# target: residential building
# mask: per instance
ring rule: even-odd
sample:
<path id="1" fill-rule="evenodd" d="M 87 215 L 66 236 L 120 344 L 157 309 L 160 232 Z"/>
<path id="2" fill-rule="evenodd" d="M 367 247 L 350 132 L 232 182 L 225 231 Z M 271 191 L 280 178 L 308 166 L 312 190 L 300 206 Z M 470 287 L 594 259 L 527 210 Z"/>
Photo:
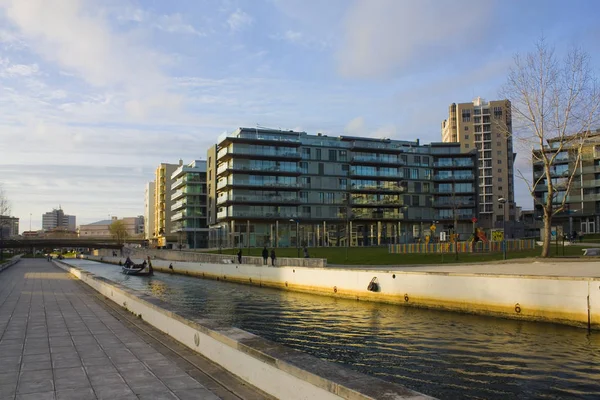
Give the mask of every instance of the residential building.
<path id="1" fill-rule="evenodd" d="M 442 122 L 442 141 L 446 143 L 460 143 L 462 151 L 467 152 L 476 149 L 479 153 L 479 221 L 482 227 L 489 228 L 502 225 L 504 218 L 504 205 L 497 200 L 502 198 L 507 200 L 506 204 L 509 208 L 506 216 L 509 221 L 514 221 L 516 214 L 514 199 L 514 176 L 513 165 L 516 154 L 513 152 L 512 131 L 511 102 L 507 100 L 486 101 L 478 97 L 473 102 L 467 103 L 451 104 L 449 108 L 449 117 Z"/>
<path id="2" fill-rule="evenodd" d="M 600 128 L 593 132 L 574 135 L 568 138 L 561 151 L 559 151 L 560 142 L 556 140 L 549 140 L 543 151 L 549 156 L 557 155 L 551 167 L 551 174 L 555 195 L 554 199 L 557 207 L 559 207 L 566 195 L 566 209 L 554 215 L 552 222 L 553 226 L 562 226 L 564 234 L 572 234 L 573 232 L 592 233 L 600 232 Z M 536 212 L 536 219 L 541 220 L 542 214 L 540 204 L 546 201 L 548 194 L 547 180 L 544 176 L 544 165 L 539 156 L 542 150 L 536 148 L 533 152 L 533 182 L 541 179 L 534 189 Z M 568 179 L 573 176 L 569 190 L 567 190 Z M 582 145 L 580 154 L 578 147 Z M 578 161 L 578 154 L 581 155 Z"/>
<path id="3" fill-rule="evenodd" d="M 64 214 L 64 212 L 59 205 L 59 208 L 43 214 L 42 217 L 42 230 L 47 231 L 57 228 L 63 228 L 70 231 L 76 231 L 76 217 L 71 215 Z"/>
<path id="4" fill-rule="evenodd" d="M 151 240 L 155 235 L 155 182 L 147 182 L 145 189 L 145 198 L 144 215 L 144 238 L 147 240 Z"/>
<path id="5" fill-rule="evenodd" d="M 206 185 L 207 175 L 206 161 L 196 160 L 186 165 L 181 165 L 175 170 L 171 176 L 172 185 L 171 186 L 171 233 L 177 234 L 177 248 L 208 248 L 207 200 L 207 189 Z"/>
<path id="6" fill-rule="evenodd" d="M 0 215 L 0 238 L 7 238 L 19 235 L 19 218 L 7 216 Z"/>
<path id="7" fill-rule="evenodd" d="M 421 145 L 418 141 L 411 141 L 342 136 L 310 135 L 304 132 L 284 131 L 259 128 L 239 128 L 235 132 L 222 135 L 207 154 L 210 237 L 210 247 L 297 246 L 361 246 L 411 242 L 439 238 L 439 233 L 452 225 L 465 240 L 472 232 L 472 219 L 477 217 L 477 152 L 462 153 L 460 144 L 448 143 Z"/>
<path id="8" fill-rule="evenodd" d="M 116 216 L 112 216 L 111 219 L 101 220 L 93 223 L 80 225 L 79 230 L 79 237 L 86 238 L 111 238 L 112 234 L 110 231 L 110 225 L 114 222 L 119 220 Z M 123 221 L 128 238 L 132 238 L 139 239 L 143 237 L 144 231 L 144 216 L 138 216 L 136 217 L 127 217 L 120 219 Z"/>
<path id="9" fill-rule="evenodd" d="M 179 164 L 175 164 L 161 163 L 157 168 L 155 172 L 154 209 L 154 227 L 152 244 L 157 247 L 167 247 L 168 242 L 174 243 L 178 238 L 171 234 L 172 230 L 171 220 L 172 216 L 171 205 L 171 192 L 172 182 L 171 177 L 173 173 L 179 166 L 184 165 L 181 159 Z"/>

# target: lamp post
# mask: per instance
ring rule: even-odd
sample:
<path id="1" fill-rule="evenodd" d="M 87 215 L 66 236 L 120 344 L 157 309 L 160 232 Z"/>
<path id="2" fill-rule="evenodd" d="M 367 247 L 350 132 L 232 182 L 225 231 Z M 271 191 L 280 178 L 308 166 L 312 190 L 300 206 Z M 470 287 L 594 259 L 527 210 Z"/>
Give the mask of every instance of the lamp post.
<path id="1" fill-rule="evenodd" d="M 295 222 L 296 224 L 296 240 L 297 254 L 297 258 L 300 258 L 299 238 L 299 222 L 298 220 L 290 219 L 289 222 Z M 289 224 L 290 229 L 290 247 L 291 245 L 291 224 Z"/>
<path id="2" fill-rule="evenodd" d="M 505 260 L 507 259 L 506 244 L 506 229 L 505 231 L 506 223 L 506 207 L 507 199 L 503 197 L 499 197 L 501 198 L 498 198 L 498 203 L 503 205 L 503 210 L 504 214 L 503 223 L 503 259 Z"/>

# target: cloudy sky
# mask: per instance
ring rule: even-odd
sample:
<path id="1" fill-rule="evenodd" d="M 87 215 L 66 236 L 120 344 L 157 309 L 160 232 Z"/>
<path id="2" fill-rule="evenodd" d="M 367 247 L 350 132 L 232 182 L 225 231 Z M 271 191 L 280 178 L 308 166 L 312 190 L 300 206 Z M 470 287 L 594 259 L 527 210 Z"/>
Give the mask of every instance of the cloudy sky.
<path id="1" fill-rule="evenodd" d="M 0 182 L 12 203 L 14 215 L 21 218 L 21 230 L 29 229 L 30 213 L 33 230 L 41 227 L 41 214 L 60 205 L 67 214 L 77 215 L 78 225 L 114 216 L 143 215 L 144 189 L 158 163 L 206 159 L 206 150 L 221 133 L 243 126 L 261 126 L 317 132 L 440 142 L 440 125 L 451 102 L 468 102 L 477 96 L 495 100 L 515 53 L 528 52 L 542 33 L 561 52 L 576 43 L 590 53 L 595 67 L 600 66 L 600 2 L 591 1 L 352 0 L 103 0 L 0 0 Z M 517 203 L 530 209 L 531 200 L 523 184 L 517 180 Z M 526 168 L 525 158 L 519 160 L 520 168 Z"/>

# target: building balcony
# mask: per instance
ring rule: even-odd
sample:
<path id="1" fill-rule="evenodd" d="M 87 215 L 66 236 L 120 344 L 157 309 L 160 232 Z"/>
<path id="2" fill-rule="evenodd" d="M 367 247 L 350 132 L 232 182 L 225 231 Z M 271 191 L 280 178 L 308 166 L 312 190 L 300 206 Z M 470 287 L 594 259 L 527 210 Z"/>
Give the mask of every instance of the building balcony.
<path id="1" fill-rule="evenodd" d="M 283 133 L 279 135 L 271 133 L 267 134 L 259 132 L 244 131 L 240 132 L 236 135 L 228 134 L 223 134 L 218 139 L 219 146 L 225 146 L 232 143 L 239 143 L 256 144 L 282 146 L 280 145 L 284 144 L 287 146 L 301 146 L 298 133 L 294 134 L 287 134 Z"/>
<path id="2" fill-rule="evenodd" d="M 221 212 L 217 213 L 217 220 L 234 219 L 244 219 L 242 220 L 250 219 L 257 220 L 255 219 L 272 220 L 285 220 L 286 222 L 290 219 L 306 218 L 307 217 L 295 212 L 291 213 L 257 212 L 234 211 L 229 215 L 226 210 Z"/>
<path id="3" fill-rule="evenodd" d="M 451 200 L 451 199 L 447 201 L 445 200 L 439 200 L 439 199 L 434 201 L 433 206 L 435 208 L 474 208 L 476 205 L 475 201 L 457 201 L 455 202 Z"/>
<path id="4" fill-rule="evenodd" d="M 373 175 L 374 174 L 369 174 L 357 172 L 354 172 L 350 171 L 350 175 L 348 175 L 352 178 L 365 178 L 370 179 L 387 180 L 391 180 L 396 181 L 403 178 L 399 177 L 399 173 L 380 173 Z"/>
<path id="5" fill-rule="evenodd" d="M 281 175 L 286 176 L 296 176 L 301 175 L 302 172 L 300 168 L 296 166 L 292 167 L 276 167 L 276 166 L 265 168 L 255 167 L 251 167 L 248 165 L 235 164 L 231 166 L 225 164 L 217 168 L 217 176 L 225 176 L 236 173 L 243 173 L 257 175 L 272 175 L 277 176 Z"/>
<path id="6" fill-rule="evenodd" d="M 283 190 L 298 190 L 301 186 L 297 183 L 271 182 L 254 181 L 233 179 L 234 180 L 223 180 L 217 184 L 217 190 L 223 189 L 227 187 L 238 188 L 251 188 L 262 189 L 260 188 Z"/>
<path id="7" fill-rule="evenodd" d="M 294 160 L 301 160 L 301 153 L 296 149 L 292 148 L 284 150 L 274 151 L 267 151 L 269 150 L 262 151 L 250 149 L 232 149 L 224 148 L 219 151 L 217 155 L 217 161 L 225 161 L 234 157 L 257 159 L 276 160 L 285 160 L 289 161 Z"/>
<path id="8" fill-rule="evenodd" d="M 365 212 L 358 212 L 353 210 L 352 216 L 351 220 L 389 220 L 398 221 L 405 220 L 406 218 L 404 213 L 392 212 L 379 211 Z"/>
<path id="9" fill-rule="evenodd" d="M 474 175 L 472 174 L 468 174 L 450 175 L 452 176 L 442 175 L 437 174 L 433 176 L 433 180 L 436 181 L 444 181 L 448 182 L 459 181 L 471 181 L 475 179 Z"/>
<path id="10" fill-rule="evenodd" d="M 475 193 L 477 189 L 474 185 L 472 188 L 468 189 L 459 189 L 461 190 L 447 189 L 437 188 L 435 189 L 437 194 L 458 194 L 456 195 L 464 194 L 468 194 Z"/>
<path id="11" fill-rule="evenodd" d="M 391 200 L 369 201 L 358 201 L 354 200 L 351 204 L 351 206 L 366 207 L 383 207 L 396 208 L 404 206 L 403 201 L 399 199 L 397 200 Z"/>
<path id="12" fill-rule="evenodd" d="M 207 195 L 206 188 L 205 188 L 201 186 L 187 186 L 183 188 L 176 191 L 172 193 L 171 200 L 175 201 L 189 195 L 197 195 L 195 196 L 203 195 Z"/>
<path id="13" fill-rule="evenodd" d="M 229 196 L 222 196 L 216 199 L 218 205 L 230 203 L 234 203 L 245 204 L 243 203 L 252 204 L 300 204 L 300 199 L 296 196 L 262 196 L 240 195 L 233 195 Z"/>
<path id="14" fill-rule="evenodd" d="M 405 189 L 400 186 L 392 186 L 386 187 L 370 185 L 352 185 L 350 189 L 351 192 L 362 193 L 378 193 L 382 192 L 387 193 L 404 193 Z"/>
<path id="15" fill-rule="evenodd" d="M 350 163 L 354 165 L 398 165 L 402 166 L 406 164 L 405 162 L 400 159 L 392 160 L 388 158 L 384 157 L 372 156 L 352 156 Z"/>
<path id="16" fill-rule="evenodd" d="M 448 162 L 434 162 L 433 165 L 434 168 L 445 169 L 468 168 L 473 168 L 474 166 L 474 162 L 470 159 L 462 159 L 460 160 L 456 160 L 450 163 Z"/>

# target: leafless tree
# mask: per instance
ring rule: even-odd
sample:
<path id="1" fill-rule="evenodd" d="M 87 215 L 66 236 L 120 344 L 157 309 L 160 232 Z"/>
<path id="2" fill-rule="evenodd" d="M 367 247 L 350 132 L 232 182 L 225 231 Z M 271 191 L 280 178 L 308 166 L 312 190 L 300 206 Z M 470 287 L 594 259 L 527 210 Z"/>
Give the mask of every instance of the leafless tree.
<path id="1" fill-rule="evenodd" d="M 598 122 L 600 106 L 600 93 L 596 76 L 590 65 L 589 55 L 579 47 L 572 47 L 562 59 L 555 53 L 555 49 L 542 38 L 537 42 L 533 51 L 524 55 L 516 55 L 501 94 L 512 102 L 512 116 L 515 122 L 513 129 L 505 124 L 506 131 L 527 154 L 531 154 L 533 165 L 541 166 L 542 172 L 530 178 L 525 177 L 521 171 L 517 169 L 517 175 L 525 181 L 536 206 L 543 211 L 543 244 L 541 256 L 548 257 L 550 248 L 552 219 L 558 213 L 564 210 L 568 194 L 582 156 L 582 148 L 591 130 Z M 557 185 L 554 169 L 558 157 L 563 157 L 566 152 L 569 158 L 569 166 L 568 173 L 562 175 L 562 181 Z M 535 194 L 537 186 L 546 186 L 547 194 L 545 198 L 537 198 Z"/>
<path id="2" fill-rule="evenodd" d="M 12 223 L 10 218 L 11 210 L 11 204 L 2 186 L 0 186 L 0 259 L 4 258 L 3 257 L 4 239 L 6 227 Z"/>
<path id="3" fill-rule="evenodd" d="M 122 246 L 128 236 L 128 233 L 125 224 L 123 220 L 116 220 L 110 224 L 109 229 L 111 234 L 117 242 L 117 244 Z"/>

